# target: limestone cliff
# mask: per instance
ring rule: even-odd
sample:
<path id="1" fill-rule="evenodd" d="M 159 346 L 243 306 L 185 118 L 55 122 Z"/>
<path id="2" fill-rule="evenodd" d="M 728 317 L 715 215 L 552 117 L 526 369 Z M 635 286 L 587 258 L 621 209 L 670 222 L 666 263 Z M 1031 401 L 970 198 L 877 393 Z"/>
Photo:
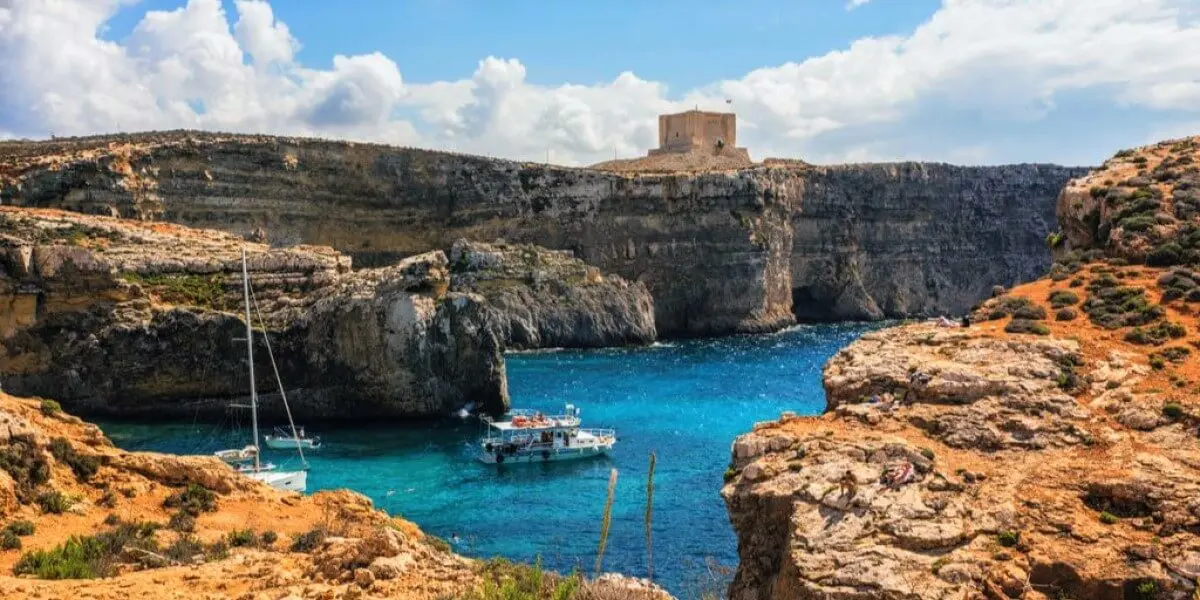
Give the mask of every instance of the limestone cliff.
<path id="1" fill-rule="evenodd" d="M 497 239 L 569 250 L 592 266 L 645 285 L 654 297 L 657 331 L 669 335 L 696 335 L 773 330 L 791 323 L 788 254 L 791 249 L 789 176 L 781 171 L 646 175 L 634 176 L 373 145 L 302 139 L 196 133 L 166 133 L 34 143 L 0 143 L 0 203 L 55 208 L 140 219 L 162 220 L 247 235 L 260 230 L 271 244 L 326 244 L 353 256 L 358 265 L 378 265 L 450 245 L 459 238 L 488 242 Z"/>
<path id="2" fill-rule="evenodd" d="M 0 203 L 57 208 L 140 219 L 163 220 L 246 235 L 258 232 L 273 245 L 326 244 L 354 257 L 358 266 L 378 265 L 450 245 L 459 238 L 488 242 L 498 239 L 570 251 L 587 264 L 645 286 L 654 299 L 656 333 L 668 337 L 767 331 L 790 324 L 796 315 L 805 320 L 861 318 L 962 311 L 985 297 L 992 285 L 1011 283 L 1042 273 L 1050 261 L 1043 239 L 1052 228 L 1054 198 L 1065 182 L 1083 170 L 1034 165 L 977 168 L 927 164 L 812 166 L 796 161 L 769 160 L 760 165 L 729 171 L 633 173 L 569 168 L 364 144 L 273 137 L 179 132 L 27 143 L 0 143 Z"/>
<path id="3" fill-rule="evenodd" d="M 839 320 L 963 313 L 986 296 L 993 285 L 1009 285 L 1043 275 L 1051 263 L 1044 239 L 1055 227 L 1055 197 L 1070 178 L 1083 175 L 1087 170 L 1046 165 L 1015 165 L 991 167 L 963 167 L 941 164 L 901 163 L 803 167 L 803 190 L 791 219 L 794 243 L 791 261 L 794 312 L 800 320 Z"/>
<path id="4" fill-rule="evenodd" d="M 52 211 L 0 207 L 0 303 L 7 307 L 0 322 L 0 370 L 5 391 L 58 398 L 72 408 L 88 412 L 196 415 L 223 412 L 230 401 L 249 392 L 244 346 L 234 341 L 243 335 L 240 249 L 245 245 L 259 313 L 273 349 L 294 411 L 305 416 L 347 417 L 441 415 L 473 401 L 494 412 L 508 406 L 501 343 L 485 299 L 479 295 L 450 291 L 446 256 L 441 251 L 414 256 L 390 267 L 351 272 L 349 258 L 328 248 L 308 247 L 273 249 L 217 232 Z M 262 337 L 256 336 L 258 388 L 269 391 L 277 389 Z M 262 408 L 267 415 L 281 410 L 281 403 L 268 392 Z"/>
<path id="5" fill-rule="evenodd" d="M 837 354 L 824 369 L 829 411 L 819 418 L 783 417 L 737 439 L 723 492 L 738 539 L 741 562 L 729 594 L 732 600 L 776 600 L 810 598 L 993 598 L 1058 599 L 1193 598 L 1200 578 L 1200 406 L 1192 392 L 1200 372 L 1183 339 L 1195 347 L 1196 313 L 1182 300 L 1153 292 L 1158 270 L 1094 265 L 1076 270 L 1077 282 L 1040 280 L 987 303 L 978 314 L 985 319 L 967 329 L 918 324 L 869 333 Z M 1129 322 L 1113 323 L 1100 308 L 1118 290 L 1144 290 L 1139 319 L 1174 323 L 1159 340 Z M 1120 291 L 1129 318 L 1129 292 Z"/>
<path id="6" fill-rule="evenodd" d="M 476 293 L 485 298 L 508 349 L 524 349 L 558 347 L 601 347 L 630 344 L 649 344 L 656 338 L 652 298 L 642 283 L 628 283 L 618 276 L 604 276 L 596 269 L 571 256 L 570 251 L 551 251 L 530 245 L 490 244 L 460 240 L 453 245 L 450 254 L 452 291 Z"/>

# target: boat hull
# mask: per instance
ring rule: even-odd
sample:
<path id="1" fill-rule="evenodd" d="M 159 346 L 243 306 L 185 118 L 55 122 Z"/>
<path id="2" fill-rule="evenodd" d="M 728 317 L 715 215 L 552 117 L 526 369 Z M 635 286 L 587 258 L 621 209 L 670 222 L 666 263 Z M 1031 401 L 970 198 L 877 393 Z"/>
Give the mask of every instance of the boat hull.
<path id="1" fill-rule="evenodd" d="M 286 450 L 299 448 L 305 450 L 314 450 L 319 448 L 320 444 L 307 439 L 301 439 L 297 442 L 295 438 L 277 438 L 270 436 L 266 436 L 264 440 L 266 446 L 272 449 Z"/>
<path id="2" fill-rule="evenodd" d="M 302 493 L 306 491 L 307 471 L 261 471 L 259 472 L 245 473 L 249 477 L 261 481 L 275 488 L 287 491 L 293 491 Z"/>
<path id="3" fill-rule="evenodd" d="M 593 446 L 560 448 L 537 450 L 530 452 L 518 451 L 512 454 L 480 451 L 477 456 L 478 460 L 486 464 L 524 464 L 576 460 L 603 456 L 612 449 L 613 444 L 602 444 Z"/>

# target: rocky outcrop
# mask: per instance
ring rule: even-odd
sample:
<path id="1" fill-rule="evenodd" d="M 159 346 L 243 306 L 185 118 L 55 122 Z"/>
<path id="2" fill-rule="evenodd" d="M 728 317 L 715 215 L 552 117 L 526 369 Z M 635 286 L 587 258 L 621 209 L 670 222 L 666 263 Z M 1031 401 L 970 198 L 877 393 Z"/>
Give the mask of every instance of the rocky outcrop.
<path id="1" fill-rule="evenodd" d="M 1117 350 L 1111 336 L 1077 324 L 1054 322 L 1049 336 L 1005 334 L 1000 320 L 965 329 L 912 325 L 869 334 L 837 354 L 824 369 L 829 411 L 818 419 L 786 415 L 777 422 L 762 423 L 735 442 L 723 492 L 738 539 L 741 562 L 729 593 L 732 600 L 776 600 L 810 598 L 1191 598 L 1200 570 L 1200 451 L 1196 446 L 1200 408 L 1186 392 L 1145 391 L 1145 386 L 1163 386 L 1168 377 L 1147 367 L 1145 354 Z M 1048 281 L 1013 290 L 1042 303 Z"/>
<path id="2" fill-rule="evenodd" d="M 490 244 L 458 240 L 450 250 L 451 291 L 479 294 L 486 298 L 502 339 L 511 350 L 556 347 L 598 347 L 652 343 L 656 336 L 652 299 L 644 284 L 628 282 L 617 276 L 604 276 L 596 269 L 573 257 L 570 251 L 551 251 L 531 245 Z"/>
<path id="3" fill-rule="evenodd" d="M 75 410 L 121 414 L 223 414 L 231 400 L 246 395 L 249 387 L 244 347 L 234 341 L 244 337 L 240 249 L 246 246 L 256 308 L 266 337 L 255 336 L 258 389 L 277 390 L 265 343 L 269 339 L 294 412 L 308 416 L 355 418 L 441 415 L 472 401 L 493 412 L 508 406 L 501 342 L 485 299 L 475 294 L 450 291 L 446 256 L 440 251 L 411 257 L 391 267 L 350 271 L 350 259 L 328 248 L 301 247 L 273 249 L 222 233 L 57 212 L 0 208 L 0 302 L 10 307 L 0 325 L 0 366 L 6 391 L 57 398 Z M 261 406 L 267 415 L 281 411 L 282 404 L 268 392 Z"/>
<path id="4" fill-rule="evenodd" d="M 987 296 L 993 285 L 1010 285 L 1043 275 L 1051 263 L 1045 237 L 1055 228 L 1054 199 L 1069 179 L 1085 174 L 1085 169 L 1040 165 L 972 167 L 919 163 L 803 166 L 803 190 L 791 219 L 794 243 L 791 261 L 794 312 L 800 320 L 840 320 L 962 313 Z"/>
<path id="5" fill-rule="evenodd" d="M 1042 273 L 1050 262 L 1044 239 L 1052 227 L 1054 198 L 1065 182 L 1083 170 L 1034 165 L 977 168 L 915 163 L 816 167 L 797 161 L 772 160 L 737 170 L 689 172 L 617 172 L 570 168 L 373 145 L 273 137 L 180 132 L 0 145 L 0 203 L 55 208 L 140 219 L 161 220 L 249 235 L 277 245 L 304 243 L 328 245 L 354 257 L 357 266 L 379 265 L 453 244 L 458 239 L 522 243 L 569 251 L 589 265 L 645 286 L 654 299 L 656 331 L 670 337 L 769 331 L 791 324 L 796 316 L 804 320 L 852 319 L 962 311 L 986 296 L 991 285 L 1011 283 Z"/>
<path id="6" fill-rule="evenodd" d="M 1059 197 L 1057 209 L 1061 230 L 1053 239 L 1061 257 L 1076 251 L 1097 250 L 1112 257 L 1159 266 L 1200 262 L 1200 137 L 1162 141 L 1154 145 L 1121 151 L 1097 169 L 1070 182 Z"/>

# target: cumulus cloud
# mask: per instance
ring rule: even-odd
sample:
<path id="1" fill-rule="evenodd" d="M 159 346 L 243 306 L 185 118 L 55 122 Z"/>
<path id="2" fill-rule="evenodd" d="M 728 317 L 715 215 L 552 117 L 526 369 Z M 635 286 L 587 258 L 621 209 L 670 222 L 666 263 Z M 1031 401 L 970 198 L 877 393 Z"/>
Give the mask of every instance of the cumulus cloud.
<path id="1" fill-rule="evenodd" d="M 871 0 L 847 0 L 846 6 L 847 10 L 852 10 L 863 5 L 867 4 Z"/>
<path id="2" fill-rule="evenodd" d="M 1041 0 L 948 0 L 927 20 L 908 34 L 860 39 L 827 54 L 752 70 L 743 76 L 669 94 L 665 85 L 627 71 L 602 84 L 531 84 L 524 64 L 517 57 L 482 57 L 469 79 L 413 83 L 402 76 L 402 66 L 381 53 L 334 57 L 331 69 L 312 69 L 296 61 L 300 43 L 265 0 L 235 0 L 231 16 L 219 0 L 189 0 L 174 11 L 148 11 L 126 40 L 108 41 L 99 34 L 125 0 L 0 0 L 0 118 L 0 130 L 34 136 L 181 127 L 340 137 L 505 156 L 577 164 L 640 154 L 656 143 L 657 114 L 693 107 L 724 110 L 729 99 L 739 116 L 739 142 L 758 156 L 796 156 L 820 160 L 919 158 L 976 162 L 1025 159 L 1018 136 L 1034 134 L 1069 112 L 1078 99 L 1157 118 L 1127 138 L 1196 122 L 1200 105 L 1200 53 L 1186 51 L 1200 46 L 1200 9 L 1190 0 Z M 1096 158 L 1112 149 L 1096 148 Z"/>

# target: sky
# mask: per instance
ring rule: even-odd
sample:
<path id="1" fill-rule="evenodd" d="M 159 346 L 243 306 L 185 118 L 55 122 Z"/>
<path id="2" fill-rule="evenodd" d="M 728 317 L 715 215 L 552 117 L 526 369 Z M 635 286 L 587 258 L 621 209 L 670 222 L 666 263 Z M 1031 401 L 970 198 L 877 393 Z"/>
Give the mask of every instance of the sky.
<path id="1" fill-rule="evenodd" d="M 181 128 L 325 137 L 439 149 L 575 165 L 642 155 L 657 142 L 657 115 L 694 108 L 737 112 L 739 141 L 756 159 L 787 156 L 819 163 L 925 160 L 970 164 L 1038 162 L 1095 165 L 1119 149 L 1200 132 L 1200 0 L 338 0 L 0 0 L 0 139 Z"/>

